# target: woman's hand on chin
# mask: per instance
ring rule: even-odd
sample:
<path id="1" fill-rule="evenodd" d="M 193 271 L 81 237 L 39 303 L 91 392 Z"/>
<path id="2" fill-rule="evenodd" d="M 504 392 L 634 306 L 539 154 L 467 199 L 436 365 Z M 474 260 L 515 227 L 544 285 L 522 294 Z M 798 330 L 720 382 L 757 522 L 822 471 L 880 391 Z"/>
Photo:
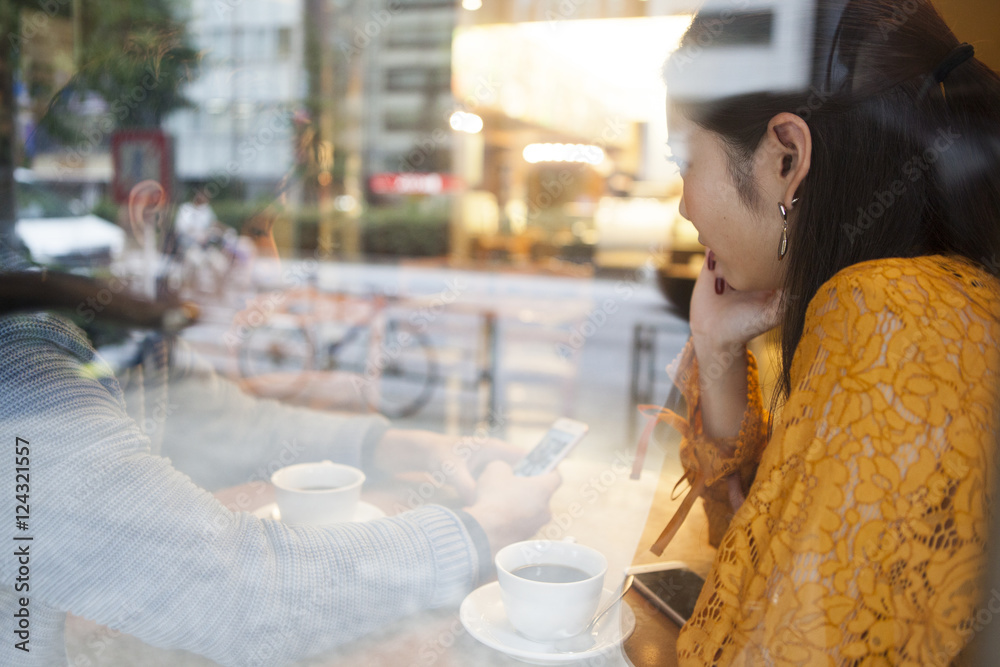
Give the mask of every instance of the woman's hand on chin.
<path id="1" fill-rule="evenodd" d="M 746 345 L 749 341 L 777 326 L 779 322 L 782 291 L 743 292 L 735 290 L 725 282 L 725 276 L 715 268 L 712 254 L 710 250 L 693 291 L 690 313 L 691 331 L 696 350 L 725 350 Z"/>

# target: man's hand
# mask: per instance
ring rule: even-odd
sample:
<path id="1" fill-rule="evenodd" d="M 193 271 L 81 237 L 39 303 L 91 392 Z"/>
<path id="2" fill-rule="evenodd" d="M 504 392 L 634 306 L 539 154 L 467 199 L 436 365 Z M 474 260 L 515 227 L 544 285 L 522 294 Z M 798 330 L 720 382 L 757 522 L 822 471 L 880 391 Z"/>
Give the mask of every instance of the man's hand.
<path id="1" fill-rule="evenodd" d="M 472 504 L 477 498 L 477 478 L 491 462 L 500 461 L 512 464 L 524 456 L 524 451 L 496 438 L 463 437 L 448 436 L 426 431 L 389 429 L 376 446 L 373 456 L 374 465 L 380 471 L 391 474 L 414 472 L 432 474 L 442 472 L 459 495 L 463 503 Z"/>
<path id="2" fill-rule="evenodd" d="M 506 545 L 530 538 L 551 519 L 550 506 L 551 497 L 562 483 L 561 477 L 558 472 L 532 477 L 515 477 L 510 466 L 501 462 L 493 462 L 486 467 L 479 479 L 478 491 L 475 503 L 465 511 L 475 518 L 483 528 L 490 543 L 493 556 Z"/>

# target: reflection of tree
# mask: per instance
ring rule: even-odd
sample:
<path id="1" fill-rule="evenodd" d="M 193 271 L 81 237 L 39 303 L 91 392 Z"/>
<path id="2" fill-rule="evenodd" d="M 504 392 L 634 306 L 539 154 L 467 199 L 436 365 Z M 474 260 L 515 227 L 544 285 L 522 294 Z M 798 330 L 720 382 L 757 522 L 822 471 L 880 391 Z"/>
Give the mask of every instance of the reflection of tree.
<path id="1" fill-rule="evenodd" d="M 334 209 L 334 199 L 348 191 L 349 151 L 342 141 L 349 122 L 343 102 L 348 95 L 351 66 L 339 50 L 335 51 L 331 45 L 357 8 L 367 9 L 370 4 L 347 0 L 304 0 L 304 62 L 307 79 L 307 95 L 303 103 L 312 125 L 299 137 L 300 147 L 305 149 L 302 167 L 302 204 L 318 212 L 317 245 L 321 256 L 356 252 L 358 244 L 356 231 L 344 215 Z"/>
<path id="2" fill-rule="evenodd" d="M 44 127 L 58 137 L 71 141 L 80 139 L 79 131 L 92 128 L 81 127 L 66 109 L 74 94 L 97 94 L 108 104 L 107 112 L 100 118 L 101 130 L 107 132 L 108 119 L 114 122 L 114 129 L 157 127 L 170 111 L 189 104 L 180 92 L 180 84 L 191 78 L 199 55 L 186 44 L 185 24 L 175 19 L 166 0 L 103 0 L 88 5 L 80 19 L 83 25 L 84 43 L 80 51 L 79 69 L 67 89 L 51 100 Z"/>
<path id="3" fill-rule="evenodd" d="M 14 96 L 14 75 L 18 50 L 16 40 L 5 37 L 20 35 L 20 14 L 24 7 L 37 7 L 38 3 L 25 0 L 3 0 L 0 4 L 0 35 L 5 36 L 0 41 L 0 243 L 12 235 L 14 223 L 16 219 L 16 206 L 13 174 L 14 166 L 14 148 L 17 108 L 17 102 Z"/>
<path id="4" fill-rule="evenodd" d="M 13 176 L 17 105 L 13 95 L 13 82 L 21 65 L 20 40 L 28 35 L 22 19 L 31 10 L 44 13 L 46 20 L 69 17 L 74 21 L 76 73 L 67 85 L 53 96 L 39 125 L 52 138 L 64 144 L 77 145 L 85 141 L 103 144 L 114 130 L 123 128 L 158 127 L 163 117 L 172 110 L 188 104 L 179 91 L 180 83 L 190 78 L 199 55 L 187 45 L 184 24 L 173 17 L 168 0 L 98 0 L 85 3 L 66 0 L 0 0 L 0 34 L 20 37 L 0 40 L 0 208 L 0 233 L 10 229 L 16 217 Z M 75 106 L 88 97 L 97 96 L 104 102 L 102 114 L 81 115 Z M 71 7 L 79 11 L 71 16 Z"/>

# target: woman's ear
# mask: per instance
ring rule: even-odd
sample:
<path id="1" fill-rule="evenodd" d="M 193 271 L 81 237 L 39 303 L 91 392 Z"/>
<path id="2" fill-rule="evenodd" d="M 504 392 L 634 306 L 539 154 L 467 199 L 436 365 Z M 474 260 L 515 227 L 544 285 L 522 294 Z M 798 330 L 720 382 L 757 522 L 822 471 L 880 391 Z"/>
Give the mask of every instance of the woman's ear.
<path id="1" fill-rule="evenodd" d="M 129 193 L 128 206 L 129 221 L 133 235 L 141 246 L 144 242 L 146 230 L 151 230 L 155 236 L 158 227 L 165 223 L 163 219 L 167 205 L 166 198 L 166 192 L 159 182 L 152 180 L 145 180 L 136 184 Z"/>
<path id="2" fill-rule="evenodd" d="M 800 116 L 789 113 L 780 113 L 770 120 L 765 141 L 769 150 L 765 151 L 767 162 L 764 166 L 766 175 L 781 198 L 780 201 L 791 211 L 800 187 L 810 171 L 812 151 L 812 138 L 809 126 Z"/>

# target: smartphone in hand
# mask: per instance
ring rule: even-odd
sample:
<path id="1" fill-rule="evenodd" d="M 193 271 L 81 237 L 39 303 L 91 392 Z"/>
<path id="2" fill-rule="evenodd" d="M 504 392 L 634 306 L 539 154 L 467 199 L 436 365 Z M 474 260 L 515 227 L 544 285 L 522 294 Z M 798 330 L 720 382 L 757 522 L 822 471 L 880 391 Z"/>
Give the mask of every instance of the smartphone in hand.
<path id="1" fill-rule="evenodd" d="M 586 434 L 589 429 L 588 425 L 582 422 L 570 419 L 562 418 L 557 420 L 539 443 L 522 459 L 513 468 L 514 474 L 518 476 L 532 476 L 545 474 L 554 470 L 558 464 Z"/>
<path id="2" fill-rule="evenodd" d="M 684 625 L 694 612 L 694 608 L 705 580 L 689 569 L 684 562 L 676 561 L 662 563 L 632 567 L 627 571 L 635 576 L 633 586 L 656 607 L 680 626 Z"/>

